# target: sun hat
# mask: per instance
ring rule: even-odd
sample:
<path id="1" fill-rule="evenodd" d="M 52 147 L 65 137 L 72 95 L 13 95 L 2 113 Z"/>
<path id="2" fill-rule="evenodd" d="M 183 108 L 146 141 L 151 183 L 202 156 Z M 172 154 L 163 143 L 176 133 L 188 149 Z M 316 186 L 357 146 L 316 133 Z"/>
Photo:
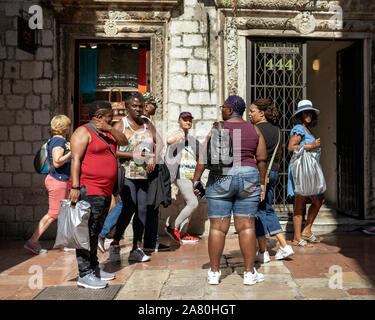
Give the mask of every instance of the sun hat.
<path id="1" fill-rule="evenodd" d="M 294 118 L 298 113 L 299 113 L 303 111 L 310 110 L 314 111 L 317 114 L 315 115 L 319 115 L 320 111 L 318 109 L 314 108 L 311 101 L 309 100 L 302 100 L 298 102 L 297 111 L 296 109 L 293 115 Z"/>
<path id="2" fill-rule="evenodd" d="M 183 119 L 181 118 L 186 118 L 190 117 L 190 118 L 194 119 L 194 118 L 190 112 L 181 112 L 178 119 L 179 120 Z"/>

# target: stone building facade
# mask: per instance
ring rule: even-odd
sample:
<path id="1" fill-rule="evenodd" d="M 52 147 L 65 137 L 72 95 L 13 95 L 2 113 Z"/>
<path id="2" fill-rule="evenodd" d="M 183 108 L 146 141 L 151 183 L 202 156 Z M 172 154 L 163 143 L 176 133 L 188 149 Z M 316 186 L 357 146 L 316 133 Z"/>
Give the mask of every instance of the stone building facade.
<path id="1" fill-rule="evenodd" d="M 375 136 L 374 119 L 375 103 L 372 97 L 375 92 L 374 63 L 375 4 L 370 0 L 334 1 L 284 0 L 218 0 L 110 1 L 64 0 L 58 1 L 16 1 L 0 2 L 0 106 L 2 113 L 0 120 L 0 239 L 24 239 L 30 236 L 40 218 L 46 213 L 48 206 L 44 177 L 34 172 L 33 158 L 40 145 L 50 137 L 49 122 L 53 115 L 64 113 L 72 119 L 76 116 L 74 82 L 76 64 L 74 51 L 76 39 L 120 40 L 125 39 L 145 39 L 150 42 L 151 52 L 150 90 L 163 101 L 154 119 L 163 135 L 176 128 L 180 111 L 190 111 L 194 117 L 193 132 L 200 139 L 204 138 L 214 121 L 222 118 L 218 108 L 229 94 L 239 94 L 249 104 L 253 96 L 249 86 L 252 71 L 251 50 L 262 39 L 269 42 L 305 42 L 306 54 L 303 58 L 305 67 L 309 62 L 309 52 L 319 52 L 321 45 L 324 49 L 328 60 L 345 47 L 357 42 L 361 43 L 363 54 L 363 154 L 362 176 L 363 208 L 360 218 L 371 219 L 375 214 Z M 322 160 L 326 166 L 325 173 L 333 192 L 327 197 L 333 208 L 337 201 L 338 179 L 338 167 L 336 163 L 336 151 L 333 146 L 336 141 L 336 76 L 328 76 L 327 88 L 331 88 L 335 108 L 327 109 L 322 125 L 316 130 L 324 136 L 332 136 L 326 146 L 329 151 Z M 38 47 L 34 56 L 17 48 L 17 17 L 22 9 L 27 11 L 33 3 L 43 7 L 43 29 L 38 31 Z M 204 199 L 192 220 L 190 228 L 191 233 L 204 234 L 207 230 L 208 223 Z M 311 73 L 306 66 L 304 73 L 309 80 L 307 94 L 319 97 L 319 75 Z M 168 218 L 173 219 L 183 204 L 177 193 L 177 199 L 169 208 L 161 210 L 161 227 Z M 53 238 L 57 229 L 54 225 L 43 238 Z M 320 55 L 322 64 L 326 57 Z"/>

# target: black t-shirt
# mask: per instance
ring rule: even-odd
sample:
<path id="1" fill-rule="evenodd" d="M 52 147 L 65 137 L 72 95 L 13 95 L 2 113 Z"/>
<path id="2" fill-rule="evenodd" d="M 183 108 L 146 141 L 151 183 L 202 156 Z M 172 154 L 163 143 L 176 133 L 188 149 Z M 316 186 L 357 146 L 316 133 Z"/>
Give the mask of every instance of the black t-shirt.
<path id="1" fill-rule="evenodd" d="M 272 158 L 274 150 L 276 147 L 278 142 L 279 136 L 279 128 L 274 125 L 268 122 L 264 122 L 262 123 L 258 123 L 257 126 L 260 130 L 264 138 L 266 143 L 267 155 L 268 155 L 267 160 L 267 168 Z M 279 163 L 279 154 L 277 150 L 276 153 L 271 169 L 273 171 L 279 171 L 280 166 Z M 281 143 L 281 141 L 280 140 L 279 147 Z M 280 138 L 281 140 L 281 135 Z"/>

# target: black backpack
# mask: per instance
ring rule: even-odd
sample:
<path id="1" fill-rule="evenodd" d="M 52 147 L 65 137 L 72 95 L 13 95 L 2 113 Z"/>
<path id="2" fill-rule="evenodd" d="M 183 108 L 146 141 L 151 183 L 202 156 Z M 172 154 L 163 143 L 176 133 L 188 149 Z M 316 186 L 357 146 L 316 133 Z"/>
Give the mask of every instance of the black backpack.
<path id="1" fill-rule="evenodd" d="M 220 174 L 224 173 L 224 169 L 233 167 L 233 143 L 228 130 L 224 130 L 224 122 L 220 121 L 220 127 L 218 122 L 213 123 L 215 128 L 211 130 L 211 135 L 209 140 L 207 144 L 206 155 L 207 156 L 205 168 L 211 171 L 216 172 Z"/>
<path id="2" fill-rule="evenodd" d="M 37 173 L 42 174 L 48 174 L 50 170 L 51 166 L 49 161 L 48 152 L 48 147 L 51 140 L 50 138 L 46 143 L 44 143 L 38 151 L 34 158 L 34 168 Z"/>

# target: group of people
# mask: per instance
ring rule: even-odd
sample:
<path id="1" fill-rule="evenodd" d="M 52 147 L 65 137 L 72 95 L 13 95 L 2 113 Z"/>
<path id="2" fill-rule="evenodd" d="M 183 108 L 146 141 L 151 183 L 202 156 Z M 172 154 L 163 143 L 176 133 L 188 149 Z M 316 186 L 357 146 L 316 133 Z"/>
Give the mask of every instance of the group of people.
<path id="1" fill-rule="evenodd" d="M 200 240 L 186 232 L 193 213 L 198 206 L 201 189 L 195 188 L 198 182 L 205 190 L 210 228 L 208 240 L 208 250 L 211 266 L 208 272 L 208 284 L 219 284 L 221 273 L 219 265 L 231 219 L 232 212 L 245 267 L 243 284 L 251 285 L 264 280 L 264 276 L 255 270 L 254 261 L 265 263 L 271 261 L 266 244 L 266 236 L 276 236 L 280 245 L 274 259 L 283 259 L 295 253 L 286 242 L 284 232 L 272 207 L 274 192 L 277 181 L 282 147 L 281 134 L 277 124 L 278 112 L 271 99 L 258 99 L 251 104 L 249 111 L 250 122 L 243 120 L 246 104 L 240 96 L 229 96 L 220 108 L 224 122 L 220 122 L 221 129 L 229 132 L 233 150 L 233 164 L 224 170 L 210 170 L 206 187 L 200 180 L 206 166 L 205 161 L 213 130 L 217 130 L 217 122 L 202 144 L 189 133 L 194 119 L 190 112 L 182 112 L 178 117 L 179 129 L 167 135 L 165 156 L 162 155 L 163 146 L 157 131 L 151 120 L 160 102 L 149 93 L 143 94 L 133 93 L 125 100 L 127 115 L 112 125 L 112 105 L 105 101 L 95 101 L 89 105 L 89 122 L 77 128 L 68 143 L 67 138 L 71 123 L 65 115 L 55 116 L 51 122 L 52 137 L 48 145 L 50 170 L 44 181 L 49 195 L 49 211 L 40 221 L 32 237 L 26 241 L 24 248 L 36 254 L 44 252 L 38 241 L 41 235 L 58 216 L 60 200 L 70 198 L 72 205 L 81 200 L 87 201 L 91 207 L 89 222 L 90 250 L 75 249 L 79 269 L 78 286 L 94 289 L 106 288 L 108 280 L 114 279 L 115 275 L 99 268 L 97 249 L 105 252 L 105 238 L 113 231 L 112 241 L 109 246 L 109 258 L 113 261 L 121 261 L 120 241 L 131 220 L 133 228 L 133 244 L 128 261 L 145 262 L 151 259 L 145 252 L 168 251 L 170 247 L 158 241 L 159 206 L 169 207 L 171 200 L 170 184 L 175 183 L 178 187 L 186 205 L 164 231 L 176 244 L 193 243 Z M 319 113 L 309 100 L 302 100 L 293 116 L 296 124 L 291 131 L 288 148 L 290 152 L 302 145 L 307 150 L 320 147 L 320 139 L 315 139 L 310 131 Z M 303 247 L 321 240 L 310 231 L 323 200 L 323 193 L 312 197 L 312 204 L 309 209 L 305 226 L 301 232 L 303 214 L 308 198 L 295 194 L 294 220 L 294 237 L 292 244 Z M 116 197 L 118 174 L 120 168 L 124 179 L 122 187 Z M 288 194 L 294 196 L 293 178 L 289 171 Z M 258 240 L 258 252 L 255 248 Z M 120 159 L 121 168 L 117 167 Z"/>

